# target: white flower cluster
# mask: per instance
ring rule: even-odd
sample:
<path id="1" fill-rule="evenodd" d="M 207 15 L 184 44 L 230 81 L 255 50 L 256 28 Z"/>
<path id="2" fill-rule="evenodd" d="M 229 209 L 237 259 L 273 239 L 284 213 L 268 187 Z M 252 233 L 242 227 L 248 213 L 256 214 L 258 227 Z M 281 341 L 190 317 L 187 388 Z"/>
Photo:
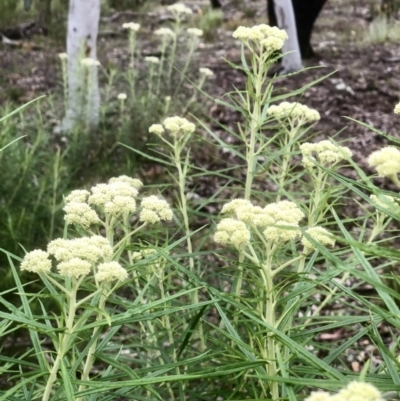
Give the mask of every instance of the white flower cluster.
<path id="1" fill-rule="evenodd" d="M 138 194 L 138 189 L 143 185 L 140 180 L 131 178 L 124 175 L 122 176 L 110 179 L 108 184 L 99 184 L 91 188 L 91 192 L 84 190 L 76 190 L 71 192 L 65 199 L 65 205 L 63 209 L 65 212 L 65 221 L 69 224 L 76 224 L 86 228 L 93 224 L 99 223 L 100 219 L 96 211 L 90 205 L 96 206 L 103 212 L 116 217 L 121 215 L 134 213 L 136 209 L 136 201 L 135 199 Z"/>
<path id="2" fill-rule="evenodd" d="M 110 259 L 113 251 L 111 246 L 107 239 L 99 235 L 95 235 L 90 237 L 85 237 L 73 239 L 55 239 L 49 243 L 47 249 L 48 253 L 54 256 L 57 261 L 62 262 L 68 261 L 74 258 L 77 258 L 85 260 L 93 264 Z"/>
<path id="3" fill-rule="evenodd" d="M 128 184 L 134 188 L 138 190 L 143 186 L 143 182 L 141 180 L 133 178 L 130 177 L 125 175 L 121 175 L 121 176 L 111 178 L 109 181 L 110 184 L 117 182 L 123 182 Z"/>
<path id="4" fill-rule="evenodd" d="M 168 202 L 153 195 L 145 198 L 144 197 L 141 203 L 141 211 L 139 216 L 139 220 L 146 223 L 153 224 L 158 222 L 162 220 L 165 221 L 170 221 L 173 217 L 173 213 L 168 203 Z"/>
<path id="5" fill-rule="evenodd" d="M 113 181 L 106 184 L 98 184 L 91 189 L 92 194 L 88 197 L 88 203 L 94 205 L 103 209 L 105 213 L 115 216 L 133 213 L 136 209 L 136 203 L 135 199 L 138 194 L 138 190 L 131 184 L 125 181 Z"/>
<path id="6" fill-rule="evenodd" d="M 400 172 L 400 150 L 392 146 L 388 146 L 374 152 L 369 156 L 368 161 L 370 166 L 375 168 L 379 176 L 384 177 L 388 177 L 396 175 Z"/>
<path id="7" fill-rule="evenodd" d="M 174 39 L 176 36 L 175 32 L 173 31 L 169 28 L 162 27 L 154 31 L 154 34 L 163 38 Z"/>
<path id="8" fill-rule="evenodd" d="M 343 160 L 351 157 L 352 153 L 350 149 L 346 147 L 342 147 L 335 144 L 328 140 L 324 140 L 317 143 L 305 143 L 299 146 L 303 157 L 303 165 L 307 168 L 311 168 L 315 166 L 314 162 L 317 162 L 323 166 L 327 166 L 335 164 Z"/>
<path id="9" fill-rule="evenodd" d="M 100 66 L 100 62 L 97 60 L 90 58 L 83 58 L 81 61 L 81 65 L 87 68 L 95 66 Z"/>
<path id="10" fill-rule="evenodd" d="M 399 114 L 400 114 L 400 102 L 395 106 L 394 111 L 394 113 Z"/>
<path id="11" fill-rule="evenodd" d="M 244 248 L 250 241 L 251 235 L 249 230 L 244 222 L 231 218 L 224 218 L 217 226 L 217 230 L 214 236 L 215 243 L 226 244 L 230 244 L 239 250 Z"/>
<path id="12" fill-rule="evenodd" d="M 117 98 L 122 101 L 127 99 L 127 95 L 125 93 L 121 93 L 119 94 L 118 94 Z"/>
<path id="13" fill-rule="evenodd" d="M 97 272 L 95 275 L 96 280 L 100 282 L 110 282 L 116 280 L 123 281 L 128 277 L 128 273 L 119 263 L 115 261 L 110 262 L 102 263 L 97 267 Z"/>
<path id="14" fill-rule="evenodd" d="M 184 15 L 189 15 L 193 14 L 193 12 L 190 8 L 185 5 L 181 3 L 176 3 L 167 7 L 168 10 L 174 14 L 174 16 L 179 18 Z"/>
<path id="15" fill-rule="evenodd" d="M 226 244 L 231 244 L 238 248 L 242 247 L 248 243 L 250 239 L 250 231 L 248 226 L 258 227 L 263 229 L 263 234 L 266 239 L 273 242 L 278 243 L 286 242 L 299 236 L 300 232 L 299 227 L 299 222 L 305 216 L 295 203 L 286 200 L 266 205 L 264 208 L 252 205 L 250 201 L 242 199 L 236 199 L 223 206 L 222 213 L 233 215 L 234 218 L 223 219 L 217 227 L 217 232 L 214 237 L 215 242 Z"/>
<path id="16" fill-rule="evenodd" d="M 249 45 L 251 45 L 252 42 L 258 45 L 265 51 L 269 53 L 282 49 L 284 41 L 288 39 L 287 33 L 283 30 L 276 27 L 271 27 L 265 24 L 262 24 L 251 27 L 245 27 L 241 26 L 237 28 L 234 32 L 232 36 L 240 41 Z"/>
<path id="17" fill-rule="evenodd" d="M 21 270 L 35 273 L 39 274 L 40 273 L 48 273 L 51 269 L 51 261 L 47 252 L 40 250 L 35 250 L 26 254 L 21 264 Z"/>
<path id="18" fill-rule="evenodd" d="M 292 122 L 298 125 L 302 125 L 307 123 L 316 121 L 320 120 L 320 115 L 318 111 L 307 106 L 296 102 L 286 102 L 286 101 L 277 105 L 273 105 L 269 107 L 267 111 L 268 115 L 274 116 L 278 120 L 288 119 Z"/>
<path id="19" fill-rule="evenodd" d="M 149 132 L 161 136 L 167 129 L 172 136 L 176 137 L 179 135 L 188 135 L 192 134 L 195 130 L 195 125 L 187 120 L 187 119 L 175 116 L 176 117 L 169 117 L 164 120 L 163 125 L 159 124 L 154 124 L 149 127 Z"/>
<path id="20" fill-rule="evenodd" d="M 206 76 L 206 77 L 210 77 L 214 75 L 213 71 L 208 68 L 204 67 L 203 67 L 199 68 L 199 70 L 200 74 Z"/>
<path id="21" fill-rule="evenodd" d="M 335 243 L 334 239 L 330 237 L 329 231 L 322 227 L 311 227 L 306 230 L 306 232 L 312 239 L 321 244 L 325 246 L 329 246 L 334 247 Z M 304 236 L 301 241 L 301 242 L 304 247 L 303 253 L 308 254 L 318 249 Z"/>
<path id="22" fill-rule="evenodd" d="M 145 61 L 150 64 L 159 64 L 160 61 L 158 57 L 152 56 L 147 56 L 146 58 L 145 56 Z"/>
<path id="23" fill-rule="evenodd" d="M 307 401 L 384 401 L 383 397 L 379 390 L 372 385 L 368 383 L 360 382 L 353 381 L 348 384 L 347 387 L 341 390 L 335 395 L 331 395 L 324 391 L 312 392 L 310 396 L 304 400 Z"/>
<path id="24" fill-rule="evenodd" d="M 187 32 L 190 36 L 196 37 L 199 37 L 203 36 L 203 30 L 196 28 L 189 28 L 188 27 Z"/>
<path id="25" fill-rule="evenodd" d="M 101 262 L 97 267 L 96 280 L 99 282 L 103 281 L 107 282 L 126 279 L 128 273 L 117 262 L 109 261 L 112 257 L 113 253 L 113 249 L 107 239 L 101 236 L 96 236 L 78 238 L 69 240 L 60 238 L 52 241 L 48 244 L 47 251 L 35 250 L 26 254 L 21 264 L 21 270 L 37 273 L 48 273 L 51 269 L 51 261 L 48 256 L 53 255 L 57 262 L 57 270 L 60 275 L 66 276 L 77 279 L 83 276 L 87 276 L 95 265 Z"/>
<path id="26" fill-rule="evenodd" d="M 60 59 L 61 60 L 67 60 L 68 58 L 68 54 L 64 52 L 63 53 L 59 53 L 58 56 Z"/>
<path id="27" fill-rule="evenodd" d="M 122 28 L 125 29 L 130 30 L 132 32 L 136 32 L 140 29 L 140 25 L 139 23 L 130 22 L 122 24 Z"/>

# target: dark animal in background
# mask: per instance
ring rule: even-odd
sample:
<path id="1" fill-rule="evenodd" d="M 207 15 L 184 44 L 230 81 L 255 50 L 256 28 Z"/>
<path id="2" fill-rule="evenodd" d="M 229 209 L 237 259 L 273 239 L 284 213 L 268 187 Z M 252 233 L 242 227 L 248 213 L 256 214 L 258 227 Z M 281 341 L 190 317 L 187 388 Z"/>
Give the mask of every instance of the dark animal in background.
<path id="1" fill-rule="evenodd" d="M 318 16 L 327 0 L 292 0 L 295 17 L 298 38 L 301 55 L 303 59 L 316 57 L 311 45 L 311 37 L 313 28 Z M 269 0 L 267 3 L 268 9 L 268 15 L 270 26 L 276 26 L 277 22 L 273 0 Z"/>

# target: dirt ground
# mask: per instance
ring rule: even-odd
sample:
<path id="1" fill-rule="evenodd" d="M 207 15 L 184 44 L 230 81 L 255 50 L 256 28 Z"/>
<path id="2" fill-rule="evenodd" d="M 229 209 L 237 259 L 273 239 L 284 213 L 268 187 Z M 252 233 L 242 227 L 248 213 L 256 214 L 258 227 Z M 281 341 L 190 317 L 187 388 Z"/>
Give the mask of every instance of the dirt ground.
<path id="1" fill-rule="evenodd" d="M 336 71 L 332 76 L 309 89 L 300 100 L 321 113 L 321 120 L 315 128 L 320 132 L 319 138 L 331 137 L 342 130 L 336 140 L 346 140 L 355 154 L 355 160 L 365 167 L 365 157 L 382 144 L 382 138 L 360 125 L 345 119 L 346 116 L 356 119 L 394 136 L 399 136 L 396 129 L 400 118 L 392 112 L 400 97 L 400 48 L 397 43 L 370 44 L 368 40 L 368 27 L 371 17 L 369 0 L 332 0 L 327 2 L 317 22 L 312 41 L 319 58 L 303 62 L 306 67 L 316 66 L 320 67 L 283 79 L 278 86 L 293 90 L 319 77 Z M 36 36 L 22 43 L 22 47 L 13 48 L 0 44 L 0 82 L 2 89 L 0 96 L 0 105 L 12 99 L 22 103 L 43 94 L 60 90 L 60 70 L 57 54 L 65 49 L 58 39 L 56 43 L 50 38 Z M 229 68 L 223 58 L 239 63 L 239 47 L 230 34 L 240 24 L 250 25 L 266 21 L 266 0 L 247 0 L 242 2 L 225 0 L 223 4 L 225 23 L 214 32 L 212 41 L 205 42 L 198 54 L 199 63 L 212 69 L 216 75 L 214 82 L 207 88 L 212 96 L 219 97 L 234 87 L 243 87 L 244 77 Z M 108 62 L 123 63 L 127 58 L 127 48 L 121 42 L 126 39 L 120 27 L 123 22 L 138 19 L 142 19 L 142 25 L 152 29 L 164 21 L 165 13 L 161 6 L 147 13 L 122 13 L 111 21 L 109 16 L 104 16 L 100 28 L 98 56 L 105 66 Z M 219 122 L 234 124 L 238 118 L 210 103 L 208 114 Z M 208 0 L 186 2 L 196 11 L 208 6 Z M 150 54 L 155 44 L 149 41 L 141 47 Z"/>

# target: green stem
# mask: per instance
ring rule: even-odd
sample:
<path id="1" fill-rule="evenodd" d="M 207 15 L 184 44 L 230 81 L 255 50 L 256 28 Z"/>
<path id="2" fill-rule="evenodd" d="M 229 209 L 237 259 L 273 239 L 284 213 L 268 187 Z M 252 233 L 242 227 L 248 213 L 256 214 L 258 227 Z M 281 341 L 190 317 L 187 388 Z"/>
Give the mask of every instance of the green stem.
<path id="1" fill-rule="evenodd" d="M 100 325 L 94 328 L 92 334 L 91 338 L 95 338 L 88 352 L 85 363 L 82 373 L 81 378 L 82 381 L 88 381 L 89 379 L 90 372 L 92 368 L 94 361 L 94 356 L 98 342 L 98 338 L 97 334 L 100 329 Z M 98 307 L 100 311 L 104 310 L 106 299 L 105 290 L 103 287 L 103 292 L 100 298 Z M 80 385 L 78 391 L 79 392 L 83 391 L 86 387 L 84 385 Z M 97 321 L 101 319 L 102 315 L 98 312 L 96 319 Z M 75 401 L 83 401 L 83 397 L 78 397 Z"/>
<path id="2" fill-rule="evenodd" d="M 76 298 L 78 286 L 75 281 L 70 293 L 69 302 L 69 308 L 66 323 L 66 328 L 65 333 L 61 335 L 60 339 L 60 343 L 59 347 L 57 351 L 57 356 L 52 368 L 43 393 L 42 401 L 47 401 L 49 400 L 54 383 L 57 377 L 57 374 L 62 360 L 65 356 L 68 350 L 69 342 L 73 332 L 73 324 L 75 316 L 76 308 Z"/>
<path id="3" fill-rule="evenodd" d="M 262 274 L 265 287 L 266 295 L 264 314 L 264 321 L 274 328 L 276 327 L 275 314 L 275 302 L 273 278 L 272 267 L 272 252 L 269 252 L 268 254 L 266 263 L 262 265 Z M 264 356 L 268 362 L 266 368 L 268 376 L 274 377 L 277 376 L 276 356 L 275 341 L 272 332 L 268 332 L 267 335 L 266 347 L 263 351 Z M 278 382 L 273 381 L 269 384 L 271 396 L 273 401 L 277 401 L 279 398 L 279 391 Z"/>
<path id="4" fill-rule="evenodd" d="M 261 106 L 263 80 L 262 67 L 257 65 L 254 61 L 253 66 L 254 73 L 254 82 L 250 84 L 254 86 L 254 102 L 253 106 L 248 98 L 248 105 L 249 109 L 252 107 L 250 111 L 250 142 L 246 144 L 246 150 L 247 170 L 245 188 L 245 199 L 250 199 L 253 180 L 255 175 L 256 157 L 255 148 L 257 136 L 260 128 Z"/>

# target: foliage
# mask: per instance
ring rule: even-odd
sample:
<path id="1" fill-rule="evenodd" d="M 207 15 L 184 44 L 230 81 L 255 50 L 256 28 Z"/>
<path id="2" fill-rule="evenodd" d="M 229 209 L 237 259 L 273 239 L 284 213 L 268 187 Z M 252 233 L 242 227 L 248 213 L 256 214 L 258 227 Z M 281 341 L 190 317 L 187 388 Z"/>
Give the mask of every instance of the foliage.
<path id="1" fill-rule="evenodd" d="M 349 401 L 353 395 L 365 398 L 366 390 L 374 401 L 399 399 L 400 392 L 398 340 L 388 345 L 380 328 L 384 325 L 396 336 L 400 328 L 399 294 L 389 286 L 387 280 L 399 281 L 390 273 L 400 256 L 394 247 L 400 211 L 397 194 L 381 190 L 351 159 L 351 150 L 333 140 L 312 143 L 318 112 L 296 101 L 315 81 L 291 93 L 277 94 L 269 71 L 287 34 L 264 25 L 238 28 L 234 35 L 241 43 L 241 65 L 230 64 L 246 76 L 246 89 L 237 89 L 214 101 L 242 116 L 236 131 L 224 126 L 222 135 L 215 134 L 205 122 L 170 115 L 176 110 L 187 111 L 198 92 L 189 93 L 184 107 L 176 98 L 183 79 L 172 69 L 180 55 L 177 35 L 183 35 L 184 8 L 169 9 L 175 17 L 171 32 L 161 38 L 162 58 L 150 60 L 142 81 L 139 69 L 128 68 L 123 74 L 107 71 L 106 106 L 103 112 L 104 129 L 94 134 L 84 125 L 69 137 L 50 137 L 37 119 L 38 135 L 14 143 L 2 152 L 1 167 L 8 162 L 6 174 L 9 191 L 16 178 L 12 166 L 22 166 L 21 192 L 13 213 L 18 214 L 24 193 L 28 205 L 33 204 L 34 176 L 43 188 L 39 204 L 50 216 L 51 225 L 43 227 L 43 244 L 22 258 L 6 248 L 2 248 L 14 283 L 0 295 L 2 305 L 0 335 L 8 339 L 21 329 L 27 330 L 31 347 L 12 356 L 1 353 L 2 375 L 9 380 L 0 391 L 0 400 L 222 399 L 281 400 L 319 399 Z M 113 145 L 117 139 L 126 143 L 124 150 L 146 161 L 163 165 L 171 178 L 164 183 L 145 186 L 145 191 L 157 194 L 144 198 L 138 193 L 139 181 L 123 176 L 85 190 L 73 191 L 84 170 L 81 161 L 89 149 L 99 161 L 90 177 L 95 183 L 112 171 L 112 162 L 105 163 L 106 157 L 126 155 Z M 192 148 L 200 140 L 199 125 L 207 135 L 207 148 L 220 159 L 228 153 L 234 165 L 212 172 L 197 164 Z M 400 161 L 392 150 L 388 169 L 382 153 L 369 159 L 379 174 L 397 183 Z M 130 142 L 131 116 L 138 109 L 137 123 L 150 129 L 141 139 L 149 143 L 149 150 Z M 208 197 L 196 195 L 190 184 L 200 177 L 224 183 Z M 127 25 L 131 68 L 136 65 L 138 25 Z M 4 121 L 7 138 L 0 148 L 14 140 L 19 129 L 10 119 Z M 342 204 L 356 201 L 361 211 L 357 216 L 344 216 Z M 199 31 L 185 33 L 188 54 L 194 53 Z M 20 277 L 19 269 L 31 274 L 39 290 L 32 292 Z M 343 165 L 353 168 L 360 178 L 356 181 L 339 173 Z M 352 351 L 362 365 L 361 372 L 355 372 L 346 355 Z M 346 333 L 327 345 L 320 336 L 340 332 Z M 363 340 L 373 346 L 375 354 L 362 356 Z M 118 126 L 107 126 L 110 108 L 119 119 Z M 47 161 L 41 156 L 50 143 L 56 150 Z M 209 72 L 200 73 L 197 89 L 200 93 Z M 62 207 L 66 214 L 64 229 L 56 214 Z M 19 304 L 5 299 L 9 292 L 19 297 Z M 125 83 L 126 92 L 115 91 L 114 84 Z M 36 208 L 32 214 L 33 223 L 41 220 Z M 374 290 L 371 296 L 362 292 L 364 286 Z M 173 214 L 162 196 L 175 206 Z M 316 396 L 309 394 L 316 389 L 325 390 Z M 189 71 L 185 62 L 180 63 L 181 70 Z M 209 212 L 221 209 L 221 217 Z M 15 229 L 15 219 L 8 229 Z"/>

